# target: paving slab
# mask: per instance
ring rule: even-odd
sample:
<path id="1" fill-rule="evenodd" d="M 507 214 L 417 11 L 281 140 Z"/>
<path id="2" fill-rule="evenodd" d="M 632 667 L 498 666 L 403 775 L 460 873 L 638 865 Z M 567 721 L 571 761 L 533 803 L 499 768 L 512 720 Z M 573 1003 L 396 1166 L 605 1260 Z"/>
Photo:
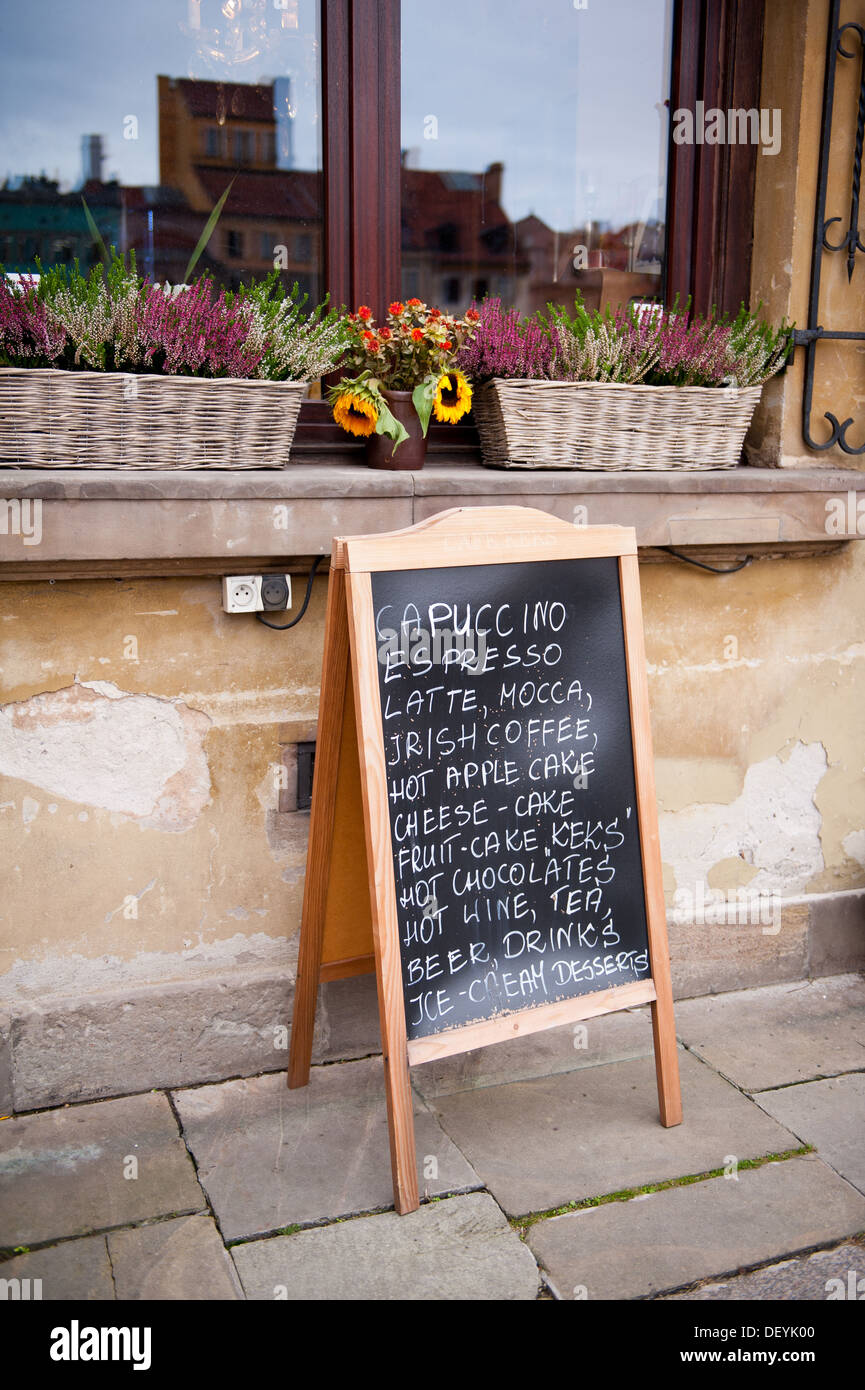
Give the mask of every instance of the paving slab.
<path id="1" fill-rule="evenodd" d="M 679 1052 L 685 1122 L 667 1130 L 659 1122 L 653 1059 L 635 1059 L 543 1078 L 440 1097 L 433 1102 L 446 1130 L 502 1207 L 512 1216 L 546 1210 L 574 1200 L 724 1167 L 729 1155 L 747 1159 L 799 1146 L 796 1138 L 696 1057 Z"/>
<path id="2" fill-rule="evenodd" d="M 750 1273 L 702 1285 L 696 1289 L 663 1296 L 659 1301 L 816 1301 L 859 1300 L 865 1296 L 865 1248 L 859 1243 L 845 1243 L 830 1249 L 817 1251 L 810 1255 L 784 1261 Z"/>
<path id="3" fill-rule="evenodd" d="M 0 1280 L 20 1280 L 17 1293 L 20 1300 L 63 1301 L 112 1301 L 115 1297 L 111 1266 L 104 1235 L 72 1240 L 14 1257 L 0 1265 Z M 4 1297 L 15 1297 L 11 1290 Z"/>
<path id="4" fill-rule="evenodd" d="M 806 982 L 770 986 L 701 999 L 681 1001 L 676 1004 L 676 1029 L 681 1040 L 731 1081 L 751 1092 L 865 1067 L 865 980 L 859 975 L 843 975 Z"/>
<path id="5" fill-rule="evenodd" d="M 546 1075 L 551 1075 L 620 1060 L 654 1054 L 649 1009 L 635 1009 L 615 1013 L 507 1041 L 418 1066 L 412 1070 L 412 1084 L 417 1092 L 427 1098 Z"/>
<path id="6" fill-rule="evenodd" d="M 289 1091 L 284 1072 L 175 1093 L 175 1099 L 189 1146 L 195 1157 L 198 1173 L 226 1239 L 235 1239 L 392 1206 L 393 1200 L 382 1059 L 374 1058 L 313 1068 L 309 1086 Z M 420 1100 L 414 1106 L 420 1192 L 433 1196 L 479 1188 L 484 1185 Z"/>
<path id="7" fill-rule="evenodd" d="M 488 1194 L 478 1193 L 428 1203 L 406 1216 L 385 1213 L 232 1247 L 232 1253 L 248 1298 L 259 1300 L 286 1296 L 290 1300 L 533 1300 L 539 1291 L 539 1275 L 534 1258 Z"/>
<path id="8" fill-rule="evenodd" d="M 5 1120 L 0 1125 L 0 1246 L 32 1245 L 167 1215 L 201 1210 L 206 1204 L 166 1095 L 149 1094 L 74 1106 Z"/>
<path id="9" fill-rule="evenodd" d="M 800 1137 L 803 1142 L 813 1144 L 826 1162 L 860 1191 L 865 1193 L 865 1073 L 854 1074 L 763 1092 L 755 1097 L 762 1108 Z"/>
<path id="10" fill-rule="evenodd" d="M 739 1172 L 737 1180 L 720 1177 L 538 1222 L 528 1231 L 528 1244 L 549 1276 L 554 1291 L 560 1298 L 634 1299 L 676 1289 L 717 1274 L 737 1273 L 742 1268 L 859 1233 L 865 1226 L 865 1199 L 813 1154 Z"/>
<path id="11" fill-rule="evenodd" d="M 211 1217 L 200 1214 L 109 1233 L 107 1243 L 112 1265 L 117 1299 L 122 1300 L 140 1300 L 207 1301 L 243 1299 L 243 1292 L 234 1267 Z"/>

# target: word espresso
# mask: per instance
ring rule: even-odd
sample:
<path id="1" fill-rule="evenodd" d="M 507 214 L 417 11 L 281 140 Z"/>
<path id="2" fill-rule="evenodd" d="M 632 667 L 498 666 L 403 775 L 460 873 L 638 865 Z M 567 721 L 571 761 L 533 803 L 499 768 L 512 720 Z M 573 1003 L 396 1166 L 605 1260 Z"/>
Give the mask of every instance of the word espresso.
<path id="1" fill-rule="evenodd" d="M 408 1035 L 413 1037 L 646 977 L 649 973 L 629 721 L 615 562 L 592 560 L 484 568 L 498 577 L 495 602 L 453 602 L 439 592 L 449 584 L 447 570 L 415 576 L 412 604 L 397 603 L 398 575 L 375 575 L 376 631 L 471 632 L 475 661 L 435 665 L 397 648 L 378 670 Z M 556 590 L 534 599 L 532 579 Z M 603 587 L 602 623 L 593 614 Z"/>
<path id="2" fill-rule="evenodd" d="M 417 628 L 402 627 L 400 631 L 386 628 L 378 632 L 378 661 L 389 670 L 398 665 L 405 664 L 413 665 L 417 669 L 429 669 L 435 665 L 446 669 L 456 667 L 469 671 L 483 669 L 485 658 L 485 635 L 467 631 L 453 631 L 438 628 L 433 632 Z"/>

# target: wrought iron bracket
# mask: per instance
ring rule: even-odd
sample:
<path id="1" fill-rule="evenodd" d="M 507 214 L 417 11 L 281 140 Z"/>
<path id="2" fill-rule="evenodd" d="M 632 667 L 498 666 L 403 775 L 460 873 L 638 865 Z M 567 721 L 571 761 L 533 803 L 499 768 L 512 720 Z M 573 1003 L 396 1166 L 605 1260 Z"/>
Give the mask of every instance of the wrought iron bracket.
<path id="1" fill-rule="evenodd" d="M 819 304 L 823 253 L 847 252 L 847 276 L 850 283 L 856 268 L 857 253 L 865 253 L 859 226 L 860 193 L 863 147 L 865 136 L 865 26 L 854 21 L 839 25 L 840 0 L 831 0 L 822 119 L 821 139 L 808 318 L 808 327 L 794 332 L 794 344 L 807 348 L 803 402 L 803 436 L 808 448 L 817 451 L 825 451 L 837 444 L 847 455 L 865 454 L 865 443 L 855 448 L 847 439 L 847 431 L 853 424 L 852 416 L 841 422 L 830 410 L 823 413 L 832 430 L 830 438 L 822 443 L 815 442 L 810 432 L 817 343 L 826 340 L 849 340 L 865 342 L 865 331 L 833 331 L 819 325 Z M 841 241 L 830 242 L 826 233 L 832 225 L 843 221 L 841 216 L 826 217 L 826 205 L 837 58 L 855 59 L 855 48 L 847 49 L 847 31 L 858 37 L 860 54 L 860 84 L 851 185 L 851 197 L 848 228 Z"/>

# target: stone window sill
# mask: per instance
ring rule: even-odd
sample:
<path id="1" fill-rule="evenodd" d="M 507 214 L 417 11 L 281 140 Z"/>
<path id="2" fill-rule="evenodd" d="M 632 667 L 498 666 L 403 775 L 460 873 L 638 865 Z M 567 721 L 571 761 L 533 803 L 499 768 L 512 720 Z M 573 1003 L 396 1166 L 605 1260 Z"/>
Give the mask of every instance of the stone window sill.
<path id="1" fill-rule="evenodd" d="M 827 529 L 832 503 L 855 518 L 856 504 L 865 500 L 865 472 L 820 467 L 804 470 L 740 468 L 713 472 L 619 472 L 491 470 L 472 462 L 430 461 L 421 472 L 382 472 L 332 456 L 273 470 L 228 471 L 66 470 L 0 469 L 0 578 L 75 577 L 118 574 L 243 573 L 255 566 L 306 568 L 312 555 L 329 554 L 332 536 L 391 530 L 407 526 L 450 507 L 514 504 L 536 507 L 573 522 L 634 525 L 643 559 L 667 558 L 661 547 L 673 547 L 698 557 L 796 553 L 835 546 L 859 537 Z M 41 538 L 16 533 L 15 499 L 41 501 Z"/>

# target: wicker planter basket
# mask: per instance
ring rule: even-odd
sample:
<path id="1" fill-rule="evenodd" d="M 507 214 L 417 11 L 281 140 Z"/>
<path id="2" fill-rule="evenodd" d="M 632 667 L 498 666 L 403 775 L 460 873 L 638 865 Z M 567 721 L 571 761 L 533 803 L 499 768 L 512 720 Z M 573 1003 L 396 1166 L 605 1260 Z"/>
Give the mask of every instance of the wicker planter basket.
<path id="1" fill-rule="evenodd" d="M 306 382 L 199 378 L 175 376 L 63 371 L 52 369 L 0 368 L 0 463 L 22 467 L 189 469 L 208 468 L 236 469 L 277 468 L 286 466 L 300 407 L 307 388 Z"/>
<path id="2" fill-rule="evenodd" d="M 717 469 L 734 467 L 739 462 L 743 441 L 763 387 L 727 388 L 652 386 L 610 383 L 494 379 L 474 391 L 473 411 L 479 432 L 483 463 L 492 467 L 603 470 L 642 469 Z"/>

